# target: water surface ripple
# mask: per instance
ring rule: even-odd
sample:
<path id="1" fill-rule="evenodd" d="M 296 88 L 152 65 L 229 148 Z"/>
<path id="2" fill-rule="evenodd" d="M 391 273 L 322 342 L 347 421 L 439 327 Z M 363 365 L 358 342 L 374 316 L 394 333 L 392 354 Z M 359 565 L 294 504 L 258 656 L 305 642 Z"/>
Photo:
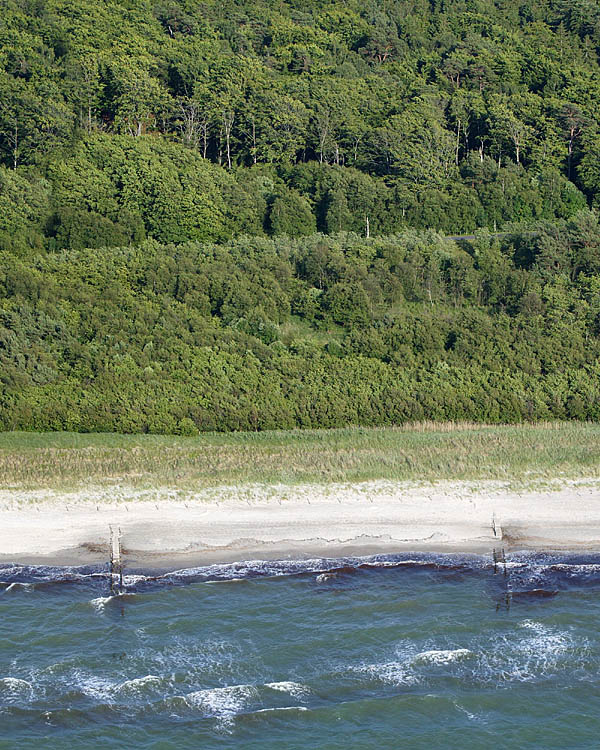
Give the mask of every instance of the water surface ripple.
<path id="1" fill-rule="evenodd" d="M 290 562 L 254 561 L 153 574 L 132 572 L 125 577 L 126 594 L 111 598 L 105 569 L 0 565 L 0 748 L 160 748 L 339 749 L 388 748 L 489 748 L 589 748 L 597 746 L 600 729 L 600 556 L 519 553 L 494 565 L 489 556 L 420 554 Z"/>

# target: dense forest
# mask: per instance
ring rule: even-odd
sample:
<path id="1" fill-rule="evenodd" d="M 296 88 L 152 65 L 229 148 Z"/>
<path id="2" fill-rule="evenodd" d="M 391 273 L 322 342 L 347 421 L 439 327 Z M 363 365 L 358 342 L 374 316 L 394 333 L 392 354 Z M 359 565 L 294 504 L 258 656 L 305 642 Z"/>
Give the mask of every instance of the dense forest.
<path id="1" fill-rule="evenodd" d="M 234 236 L 355 232 L 382 235 L 395 233 L 408 226 L 457 234 L 481 228 L 502 229 L 507 222 L 563 218 L 596 204 L 600 189 L 600 78 L 599 73 L 600 5 L 594 0 L 181 0 L 0 0 L 0 244 L 23 256 L 35 251 L 138 244 L 148 237 L 164 243 L 192 240 L 223 242 Z"/>
<path id="2" fill-rule="evenodd" d="M 103 430 L 191 434 L 200 431 L 397 423 L 425 418 L 512 421 L 554 418 L 600 419 L 600 226 L 600 3 L 592 0 L 205 0 L 0 0 L 0 429 Z M 475 240 L 449 239 L 467 233 Z"/>
<path id="3" fill-rule="evenodd" d="M 498 422 L 559 418 L 600 420 L 600 227 L 594 214 L 586 210 L 567 221 L 545 222 L 499 239 L 484 232 L 463 247 L 437 234 L 411 230 L 386 238 L 364 238 L 354 234 L 318 235 L 302 238 L 241 238 L 225 244 L 187 243 L 167 246 L 148 239 L 137 247 L 73 250 L 37 256 L 33 263 L 5 251 L 0 264 L 0 427 L 6 429 L 89 430 L 194 434 L 199 430 L 229 430 L 397 423 L 425 418 Z"/>

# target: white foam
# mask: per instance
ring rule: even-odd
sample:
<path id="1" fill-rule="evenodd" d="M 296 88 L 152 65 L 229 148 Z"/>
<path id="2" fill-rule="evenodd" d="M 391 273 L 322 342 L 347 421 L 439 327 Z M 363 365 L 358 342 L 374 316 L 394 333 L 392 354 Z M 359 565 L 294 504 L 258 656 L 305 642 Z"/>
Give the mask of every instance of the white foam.
<path id="1" fill-rule="evenodd" d="M 396 567 L 402 565 L 412 566 L 421 565 L 426 565 L 430 563 L 430 560 L 426 559 L 418 560 L 420 559 L 408 559 L 404 560 L 397 560 L 399 561 L 391 560 L 382 560 L 376 563 L 382 567 Z"/>
<path id="2" fill-rule="evenodd" d="M 572 634 L 567 630 L 563 630 L 530 620 L 520 622 L 514 634 L 497 637 L 490 646 L 479 655 L 479 666 L 476 674 L 481 680 L 503 682 L 511 681 L 526 682 L 533 682 L 566 669 L 570 672 L 574 669 L 588 669 L 589 642 L 584 638 L 574 639 Z"/>
<path id="3" fill-rule="evenodd" d="M 419 681 L 417 676 L 406 662 L 400 662 L 394 661 L 385 663 L 365 664 L 355 668 L 353 670 L 385 683 L 397 686 L 416 684 Z"/>
<path id="4" fill-rule="evenodd" d="M 575 645 L 568 632 L 550 628 L 538 622 L 524 621 L 520 625 L 533 633 L 519 639 L 515 644 L 516 650 L 524 659 L 524 667 L 528 674 L 543 674 L 557 668 L 561 659 L 569 653 L 575 650 Z"/>
<path id="5" fill-rule="evenodd" d="M 148 580 L 147 576 L 135 574 L 128 574 L 123 576 L 123 582 L 125 586 L 134 586 L 144 582 Z"/>
<path id="6" fill-rule="evenodd" d="M 23 679 L 11 677 L 0 678 L 0 695 L 9 700 L 16 700 L 20 698 L 31 698 L 33 694 L 33 687 L 31 683 Z"/>
<path id="7" fill-rule="evenodd" d="M 160 685 L 162 681 L 161 678 L 155 675 L 148 675 L 128 680 L 119 685 L 117 689 L 119 692 L 123 692 L 136 694 L 144 690 L 146 687 L 154 685 Z"/>
<path id="8" fill-rule="evenodd" d="M 135 660 L 144 664 L 144 668 L 151 674 L 170 675 L 171 681 L 179 683 L 184 682 L 192 685 L 204 682 L 208 680 L 214 683 L 221 683 L 236 678 L 237 668 L 243 657 L 242 644 L 233 642 L 208 639 L 204 640 L 186 636 L 175 636 L 155 649 L 143 646 L 131 652 L 130 656 Z"/>
<path id="9" fill-rule="evenodd" d="M 105 597 L 98 597 L 90 601 L 90 604 L 99 612 L 103 612 L 105 607 L 108 602 L 115 598 L 114 596 L 109 596 Z"/>
<path id="10" fill-rule="evenodd" d="M 310 688 L 300 683 L 292 681 L 282 681 L 278 682 L 266 683 L 265 686 L 273 690 L 287 693 L 293 697 L 300 698 L 304 697 L 310 694 L 311 692 Z"/>
<path id="11" fill-rule="evenodd" d="M 98 597 L 94 599 L 90 600 L 90 604 L 99 612 L 103 612 L 105 607 L 111 600 L 115 599 L 119 599 L 125 597 L 131 597 L 135 596 L 135 592 L 124 592 L 117 595 L 112 595 L 104 597 Z"/>
<path id="12" fill-rule="evenodd" d="M 5 588 L 5 593 L 11 592 L 17 590 L 22 590 L 31 592 L 33 589 L 33 584 L 29 583 L 14 582 L 9 585 Z"/>
<path id="13" fill-rule="evenodd" d="M 259 709 L 253 713 L 269 713 L 273 712 L 294 711 L 305 712 L 309 710 L 306 706 L 287 706 L 283 707 L 274 707 Z"/>
<path id="14" fill-rule="evenodd" d="M 546 635 L 551 632 L 554 632 L 549 627 L 540 622 L 529 620 L 522 620 L 518 625 L 519 627 L 531 630 L 541 635 Z"/>
<path id="15" fill-rule="evenodd" d="M 549 627 L 537 622 L 527 620 L 520 623 L 521 627 L 531 631 L 534 634 L 525 636 L 517 641 L 516 646 L 517 650 L 526 655 L 541 659 L 547 659 L 550 657 L 558 657 L 573 649 L 575 645 L 568 632 Z"/>
<path id="16" fill-rule="evenodd" d="M 233 722 L 235 715 L 244 710 L 251 701 L 258 699 L 258 690 L 253 685 L 235 685 L 223 687 L 201 690 L 189 693 L 185 697 L 185 701 L 190 707 L 200 710 L 204 716 L 218 718 L 221 728 L 229 728 Z"/>
<path id="17" fill-rule="evenodd" d="M 467 658 L 474 654 L 469 649 L 461 648 L 460 649 L 448 650 L 430 650 L 419 653 L 415 658 L 415 662 L 424 662 L 439 665 L 447 664 Z"/>
<path id="18" fill-rule="evenodd" d="M 336 574 L 330 573 L 324 573 L 317 575 L 316 580 L 317 583 L 323 583 L 329 580 L 335 579 L 337 577 Z"/>
<path id="19" fill-rule="evenodd" d="M 563 570 L 574 574 L 581 573 L 600 572 L 600 564 L 594 563 L 583 564 L 557 563 L 552 563 L 548 568 Z"/>
<path id="20" fill-rule="evenodd" d="M 113 682 L 99 675 L 90 674 L 78 669 L 67 675 L 69 688 L 75 688 L 85 695 L 98 701 L 105 702 L 111 702 L 113 698 L 117 685 Z"/>
<path id="21" fill-rule="evenodd" d="M 458 710 L 466 715 L 469 720 L 474 721 L 481 721 L 482 719 L 481 715 L 474 714 L 453 700 L 453 704 L 456 708 Z"/>

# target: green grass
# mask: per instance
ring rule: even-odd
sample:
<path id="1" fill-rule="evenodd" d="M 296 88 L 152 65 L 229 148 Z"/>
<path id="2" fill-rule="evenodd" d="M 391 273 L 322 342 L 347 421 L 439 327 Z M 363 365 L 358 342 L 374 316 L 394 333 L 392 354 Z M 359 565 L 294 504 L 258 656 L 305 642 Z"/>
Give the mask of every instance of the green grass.
<path id="1" fill-rule="evenodd" d="M 184 489 L 252 482 L 293 484 L 305 482 L 323 483 L 382 479 L 431 482 L 450 480 L 501 480 L 523 485 L 558 478 L 600 478 L 600 425 L 587 423 L 552 423 L 540 425 L 496 426 L 453 424 L 422 424 L 393 428 L 352 428 L 332 430 L 280 431 L 256 433 L 207 433 L 195 438 L 143 435 L 0 432 L 0 488 L 75 488 L 91 484 L 124 484 L 136 487 L 172 486 Z"/>
<path id="2" fill-rule="evenodd" d="M 311 323 L 297 316 L 292 315 L 287 321 L 280 325 L 279 332 L 281 341 L 287 346 L 291 345 L 298 342 L 305 342 L 314 344 L 318 346 L 323 347 L 332 341 L 341 341 L 345 335 L 345 331 L 342 327 L 330 322 L 327 330 L 316 330 Z"/>

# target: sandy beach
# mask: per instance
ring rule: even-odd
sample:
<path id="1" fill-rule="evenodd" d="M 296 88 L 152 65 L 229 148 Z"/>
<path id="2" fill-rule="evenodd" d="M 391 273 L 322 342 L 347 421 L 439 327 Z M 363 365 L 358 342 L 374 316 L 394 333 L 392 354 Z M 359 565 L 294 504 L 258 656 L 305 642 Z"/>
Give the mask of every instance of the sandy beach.
<path id="1" fill-rule="evenodd" d="M 252 485 L 183 492 L 168 488 L 141 490 L 117 485 L 69 492 L 0 490 L 0 560 L 20 563 L 75 564 L 97 563 L 107 560 L 110 524 L 121 529 L 126 564 L 134 566 L 165 567 L 258 558 L 291 558 L 321 555 L 330 557 L 412 550 L 483 552 L 501 546 L 510 549 L 600 549 L 600 483 L 596 480 L 569 481 L 529 491 L 517 491 L 497 482 L 439 483 L 430 487 L 383 481 L 348 484 L 308 485 Z"/>

